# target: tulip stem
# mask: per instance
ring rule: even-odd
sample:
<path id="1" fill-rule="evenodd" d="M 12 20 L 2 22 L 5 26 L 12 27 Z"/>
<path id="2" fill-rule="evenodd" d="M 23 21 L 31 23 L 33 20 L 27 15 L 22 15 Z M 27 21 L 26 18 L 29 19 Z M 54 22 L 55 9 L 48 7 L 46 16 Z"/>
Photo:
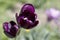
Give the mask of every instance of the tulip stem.
<path id="1" fill-rule="evenodd" d="M 13 40 L 16 40 L 16 36 L 15 39 Z"/>
<path id="2" fill-rule="evenodd" d="M 55 20 L 56 25 L 58 26 L 57 29 L 57 33 L 60 33 L 60 24 L 58 20 Z"/>

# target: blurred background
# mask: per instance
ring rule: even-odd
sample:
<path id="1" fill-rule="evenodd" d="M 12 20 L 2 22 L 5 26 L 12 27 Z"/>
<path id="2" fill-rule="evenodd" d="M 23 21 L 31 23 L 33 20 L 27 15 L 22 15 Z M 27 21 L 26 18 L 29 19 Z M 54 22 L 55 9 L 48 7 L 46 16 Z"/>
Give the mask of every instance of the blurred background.
<path id="1" fill-rule="evenodd" d="M 24 31 L 27 29 L 21 29 L 20 33 L 21 34 L 17 36 L 16 40 L 60 40 L 60 35 L 58 31 L 59 31 L 58 28 L 58 27 L 54 22 L 54 21 L 49 22 L 51 23 L 47 23 L 47 17 L 45 13 L 45 10 L 51 8 L 51 7 L 54 8 L 60 9 L 60 0 L 0 0 L 0 40 L 15 40 L 10 38 L 9 38 L 4 34 L 3 29 L 3 25 L 2 27 L 3 22 L 13 20 L 16 22 L 15 15 L 17 13 L 19 13 L 22 7 L 25 3 L 30 3 L 34 5 L 35 7 L 35 13 L 36 13 L 38 17 L 39 23 L 36 27 L 32 29 L 28 32 Z"/>

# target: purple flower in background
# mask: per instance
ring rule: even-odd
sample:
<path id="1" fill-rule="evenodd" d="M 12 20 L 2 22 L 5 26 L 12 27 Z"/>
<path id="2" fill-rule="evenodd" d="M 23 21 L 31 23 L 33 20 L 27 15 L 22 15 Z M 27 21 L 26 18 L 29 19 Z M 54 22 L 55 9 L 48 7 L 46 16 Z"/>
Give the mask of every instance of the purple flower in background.
<path id="1" fill-rule="evenodd" d="M 14 21 L 9 21 L 11 22 L 4 22 L 3 25 L 4 32 L 8 37 L 13 38 L 16 36 L 18 29 L 18 27 Z"/>
<path id="2" fill-rule="evenodd" d="M 52 8 L 48 9 L 50 10 L 46 10 L 46 12 L 48 19 L 47 17 L 48 21 L 51 21 L 53 19 L 58 19 L 58 18 L 60 15 L 60 11 L 56 9 Z"/>
<path id="3" fill-rule="evenodd" d="M 35 13 L 35 9 L 33 5 L 31 4 L 25 4 L 22 8 L 20 13 L 19 16 L 16 14 L 16 19 L 19 26 L 25 28 L 26 29 L 30 29 L 34 27 L 38 24 L 38 20 L 36 20 L 37 18 L 37 14 Z"/>

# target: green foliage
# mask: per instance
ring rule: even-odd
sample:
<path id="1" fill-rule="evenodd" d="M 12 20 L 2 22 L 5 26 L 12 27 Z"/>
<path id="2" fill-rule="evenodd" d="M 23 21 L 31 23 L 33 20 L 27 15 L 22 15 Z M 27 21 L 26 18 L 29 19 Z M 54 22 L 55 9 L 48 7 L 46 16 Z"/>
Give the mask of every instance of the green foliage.
<path id="1" fill-rule="evenodd" d="M 35 8 L 39 8 L 43 7 L 43 6 L 46 2 L 48 0 L 34 0 L 33 3 L 35 7 Z"/>
<path id="2" fill-rule="evenodd" d="M 40 9 L 40 8 L 43 8 L 44 5 L 45 5 L 45 8 L 50 8 L 50 7 L 57 7 L 57 8 L 60 8 L 60 5 L 59 4 L 60 4 L 60 1 L 59 0 L 0 0 L 0 40 L 15 40 L 14 38 L 13 39 L 9 38 L 3 33 L 3 26 L 2 26 L 3 22 L 8 21 L 11 19 L 6 13 L 7 10 L 12 10 L 15 9 L 15 6 L 14 6 L 16 3 L 21 3 L 23 5 L 24 3 L 30 3 L 33 4 L 38 11 L 38 7 Z M 51 30 L 49 23 L 48 25 L 46 25 L 46 26 L 45 25 L 42 25 L 42 26 L 38 26 L 37 27 L 30 30 L 30 32 L 26 32 L 25 29 L 21 29 L 21 31 L 20 31 L 20 35 L 17 36 L 16 40 L 60 40 L 60 34 L 57 33 L 56 31 L 58 31 L 56 29 L 55 30 Z M 44 8 L 43 10 L 45 10 Z M 40 15 L 39 13 L 38 15 Z M 40 13 L 40 10 L 39 10 Z M 58 5 L 56 6 L 56 5 Z M 39 20 L 41 20 L 39 19 Z M 57 3 L 56 2 L 57 2 Z M 52 5 L 53 4 L 53 5 Z M 45 27 L 44 26 L 45 26 Z M 58 34 L 58 35 L 57 35 Z"/>
<path id="3" fill-rule="evenodd" d="M 26 3 L 27 0 L 17 0 L 22 3 Z"/>
<path id="4" fill-rule="evenodd" d="M 34 8 L 39 8 L 43 7 L 43 5 L 48 1 L 46 0 L 19 0 L 20 2 L 25 3 L 30 3 L 34 5 L 36 7 Z"/>

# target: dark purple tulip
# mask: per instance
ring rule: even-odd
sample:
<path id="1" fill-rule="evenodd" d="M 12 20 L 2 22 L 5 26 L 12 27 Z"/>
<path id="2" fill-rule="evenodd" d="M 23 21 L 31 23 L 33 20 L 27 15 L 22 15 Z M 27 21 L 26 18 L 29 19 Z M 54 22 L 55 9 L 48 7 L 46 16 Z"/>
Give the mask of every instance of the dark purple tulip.
<path id="1" fill-rule="evenodd" d="M 14 21 L 9 21 L 11 22 L 7 22 L 3 23 L 3 26 L 4 32 L 8 37 L 13 38 L 16 36 L 18 29 L 18 27 Z"/>
<path id="2" fill-rule="evenodd" d="M 37 14 L 35 14 L 35 10 L 33 5 L 31 4 L 25 4 L 22 8 L 20 13 L 18 17 L 17 12 L 16 14 L 16 18 L 18 25 L 26 29 L 30 29 L 34 27 L 38 24 L 38 21 L 36 20 L 37 18 Z"/>

